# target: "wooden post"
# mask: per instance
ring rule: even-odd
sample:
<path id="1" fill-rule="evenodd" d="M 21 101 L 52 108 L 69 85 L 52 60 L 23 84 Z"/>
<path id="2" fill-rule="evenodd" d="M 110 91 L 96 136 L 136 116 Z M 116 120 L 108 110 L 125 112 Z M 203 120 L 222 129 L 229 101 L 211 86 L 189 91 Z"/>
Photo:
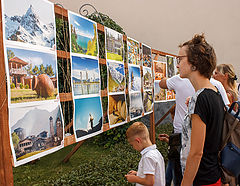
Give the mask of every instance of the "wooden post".
<path id="1" fill-rule="evenodd" d="M 9 133 L 8 116 L 8 98 L 6 90 L 6 80 L 5 69 L 4 56 L 3 37 L 3 33 L 2 22 L 0 25 L 0 185 L 8 186 L 12 186 L 13 184 L 13 178 L 12 163 L 11 154 Z M 2 20 L 2 13 L 0 13 L 0 20 Z M 1 1 L 1 0 L 0 1 L 0 8 L 2 12 Z"/>

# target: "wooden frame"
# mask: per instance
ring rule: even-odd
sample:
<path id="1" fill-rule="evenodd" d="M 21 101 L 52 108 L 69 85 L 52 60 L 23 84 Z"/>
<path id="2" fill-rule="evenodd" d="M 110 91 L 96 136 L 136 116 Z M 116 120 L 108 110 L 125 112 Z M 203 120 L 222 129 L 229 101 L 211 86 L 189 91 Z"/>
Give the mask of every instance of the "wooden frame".
<path id="1" fill-rule="evenodd" d="M 0 171 L 0 185 L 13 185 L 12 159 L 10 145 L 9 127 L 8 118 L 8 98 L 7 94 L 5 65 L 4 58 L 3 35 L 3 31 L 2 24 L 0 24 L 0 48 L 1 46 L 0 55 L 0 112 Z M 153 111 L 150 115 L 150 137 L 153 143 L 155 143 L 155 128 L 154 111 L 154 107 Z M 67 10 L 55 4 L 55 12 L 56 16 L 63 17 L 63 19 L 67 20 L 68 14 Z M 72 93 L 61 93 L 59 94 L 61 102 L 72 101 Z M 72 155 L 76 152 L 83 142 L 84 141 L 80 141 L 67 156 L 64 160 L 66 163 Z M 69 59 L 71 53 L 57 50 L 57 58 L 62 58 Z M 164 56 L 169 55 L 175 56 L 175 55 L 167 53 L 152 49 L 152 54 L 156 54 L 155 59 L 160 55 Z M 65 138 L 65 144 L 71 144 L 76 142 L 73 140 L 73 135 Z M 104 26 L 98 23 L 97 26 L 98 31 L 104 32 Z M 106 131 L 110 129 L 108 123 L 103 125 L 103 131 Z M 65 125 L 65 130 L 68 130 L 73 124 L 73 122 L 68 123 L 70 124 Z M 101 90 L 101 97 L 107 96 L 106 90 Z M 99 59 L 100 64 L 106 65 L 106 59 Z M 0 6 L 1 12 L 0 17 L 2 21 L 2 13 L 1 0 L 0 1 Z M 128 36 L 124 35 L 125 42 Z M 127 68 L 127 63 L 125 63 L 125 68 Z"/>

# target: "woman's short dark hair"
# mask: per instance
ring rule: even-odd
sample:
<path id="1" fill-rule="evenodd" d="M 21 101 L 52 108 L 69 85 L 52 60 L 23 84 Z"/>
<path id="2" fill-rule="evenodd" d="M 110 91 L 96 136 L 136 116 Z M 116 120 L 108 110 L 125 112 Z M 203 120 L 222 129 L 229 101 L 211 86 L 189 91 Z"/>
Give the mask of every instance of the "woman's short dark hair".
<path id="1" fill-rule="evenodd" d="M 198 70 L 200 74 L 204 76 L 205 77 L 210 79 L 214 70 L 216 66 L 216 55 L 214 50 L 212 46 L 208 44 L 206 40 L 205 39 L 204 34 L 196 34 L 192 39 L 184 43 L 179 45 L 180 48 L 184 47 L 182 46 L 187 46 L 187 55 L 189 63 L 196 67 L 196 70 Z"/>

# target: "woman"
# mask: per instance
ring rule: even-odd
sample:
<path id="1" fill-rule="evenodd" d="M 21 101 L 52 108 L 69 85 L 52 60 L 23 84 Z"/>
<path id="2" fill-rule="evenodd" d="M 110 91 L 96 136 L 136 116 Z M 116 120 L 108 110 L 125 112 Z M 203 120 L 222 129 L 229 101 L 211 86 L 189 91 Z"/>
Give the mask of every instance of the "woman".
<path id="1" fill-rule="evenodd" d="M 234 101 L 238 101 L 238 97 L 237 84 L 236 80 L 237 80 L 236 74 L 235 74 L 233 66 L 230 64 L 221 64 L 219 65 L 218 65 L 213 76 L 214 78 L 215 79 L 221 82 L 225 89 L 229 100 L 231 105 Z"/>
<path id="2" fill-rule="evenodd" d="M 203 35 L 195 35 L 192 40 L 186 42 L 180 46 L 179 55 L 177 59 L 180 76 L 182 78 L 188 78 L 192 84 L 196 92 L 189 102 L 187 115 L 185 116 L 182 135 L 182 148 L 181 157 L 182 169 L 184 174 L 183 176 L 182 185 L 217 185 L 221 186 L 221 171 L 218 162 L 218 154 L 222 132 L 223 121 L 224 117 L 224 104 L 218 90 L 211 84 L 209 80 L 216 66 L 216 56 L 214 50 L 206 41 Z"/>

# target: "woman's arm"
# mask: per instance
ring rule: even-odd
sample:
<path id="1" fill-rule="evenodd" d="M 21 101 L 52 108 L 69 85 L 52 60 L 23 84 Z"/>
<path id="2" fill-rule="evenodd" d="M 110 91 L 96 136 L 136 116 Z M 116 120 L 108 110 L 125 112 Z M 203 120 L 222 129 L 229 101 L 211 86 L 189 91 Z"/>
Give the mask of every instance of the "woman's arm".
<path id="1" fill-rule="evenodd" d="M 192 114 L 192 122 L 191 141 L 191 145 L 189 154 L 187 159 L 186 166 L 181 186 L 190 186 L 192 185 L 197 172 L 199 167 L 203 152 L 204 145 L 206 133 L 206 126 L 205 124 L 197 114 Z"/>

